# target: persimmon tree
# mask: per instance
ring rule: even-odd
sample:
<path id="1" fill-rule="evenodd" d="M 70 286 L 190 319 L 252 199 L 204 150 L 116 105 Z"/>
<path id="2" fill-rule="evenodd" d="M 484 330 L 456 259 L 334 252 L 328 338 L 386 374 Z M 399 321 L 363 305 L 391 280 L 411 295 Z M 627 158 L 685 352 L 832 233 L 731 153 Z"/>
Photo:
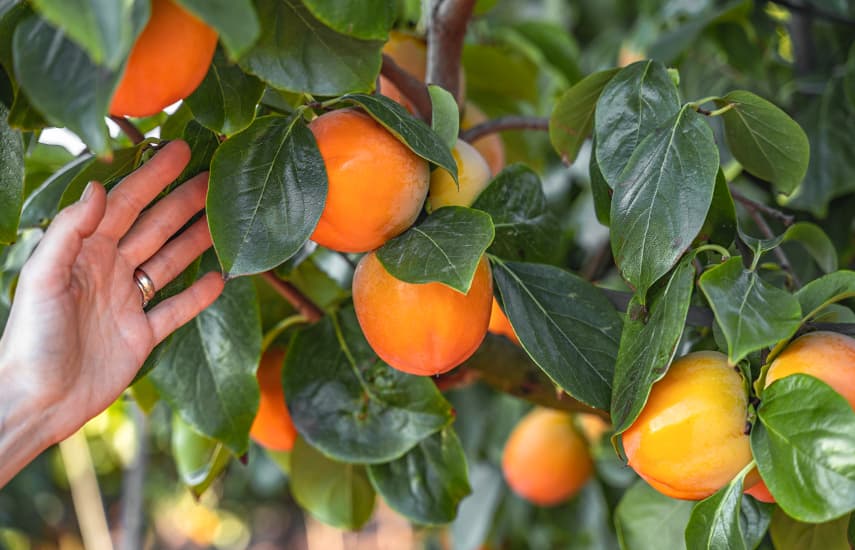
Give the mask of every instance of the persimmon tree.
<path id="1" fill-rule="evenodd" d="M 564 8 L 473 0 L 0 0 L 0 320 L 5 321 L 23 263 L 57 212 L 78 199 L 90 179 L 112 188 L 168 140 L 185 139 L 193 157 L 175 186 L 203 171 L 210 171 L 206 211 L 214 248 L 157 294 L 155 304 L 217 268 L 229 282 L 215 304 L 156 348 L 127 392 L 145 412 L 161 403 L 173 410 L 174 457 L 188 487 L 201 494 L 236 461 L 252 460 L 250 437 L 260 400 L 258 366 L 266 349 L 280 348 L 282 393 L 297 434 L 284 437 L 291 451 L 267 450 L 286 470 L 297 503 L 325 523 L 357 530 L 370 518 L 377 497 L 418 525 L 450 525 L 455 548 L 803 548 L 800 536 L 821 540 L 829 548 L 855 544 L 855 413 L 841 394 L 850 396 L 855 380 L 818 377 L 816 368 L 767 382 L 767 370 L 796 337 L 819 330 L 855 336 L 855 10 L 844 3 L 736 0 L 728 2 L 579 2 Z M 626 465 L 622 435 L 635 424 L 672 361 L 692 351 L 720 351 L 721 363 L 737 371 L 751 453 L 723 483 L 693 499 L 675 500 L 653 489 Z M 579 431 L 590 414 L 610 422 L 609 437 L 588 436 L 597 474 L 566 503 L 544 509 L 517 498 L 501 479 L 501 450 L 514 425 L 533 404 L 577 415 L 569 417 Z M 334 170 L 314 121 L 346 108 L 433 172 L 412 184 L 423 190 L 403 225 L 362 248 L 331 244 L 316 236 L 343 181 L 353 188 L 335 200 L 350 225 L 334 228 L 345 241 L 387 212 L 374 194 L 387 171 L 380 153 L 376 171 Z M 170 65 L 180 53 L 163 30 L 123 98 L 183 100 L 178 107 L 131 119 L 113 102 L 148 24 L 165 3 L 217 35 L 216 51 Z M 412 350 L 398 369 L 383 338 L 398 338 L 392 347 L 399 353 L 437 338 L 453 349 L 457 338 L 486 331 L 485 312 L 429 321 L 445 294 L 484 293 L 490 270 L 494 320 L 505 314 L 504 328 L 439 368 Z M 360 261 L 425 298 L 420 307 L 392 304 L 400 292 L 361 292 L 354 308 L 352 285 Z M 76 134 L 87 149 L 75 156 L 39 142 L 44 128 L 64 127 Z M 205 74 L 190 93 L 181 70 Z M 354 151 L 369 150 L 366 132 L 354 132 Z M 760 479 L 769 498 L 742 493 Z M 476 177 L 464 157 L 479 147 Z M 144 87 L 175 85 L 178 97 Z"/>

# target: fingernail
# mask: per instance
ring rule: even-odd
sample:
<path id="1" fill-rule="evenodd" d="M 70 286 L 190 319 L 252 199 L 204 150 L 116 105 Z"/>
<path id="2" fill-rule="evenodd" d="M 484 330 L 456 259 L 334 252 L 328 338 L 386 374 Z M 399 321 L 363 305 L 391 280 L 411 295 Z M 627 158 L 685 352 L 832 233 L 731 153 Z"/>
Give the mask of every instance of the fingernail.
<path id="1" fill-rule="evenodd" d="M 86 202 L 91 196 L 94 191 L 94 182 L 90 181 L 85 188 L 80 198 L 80 202 Z"/>

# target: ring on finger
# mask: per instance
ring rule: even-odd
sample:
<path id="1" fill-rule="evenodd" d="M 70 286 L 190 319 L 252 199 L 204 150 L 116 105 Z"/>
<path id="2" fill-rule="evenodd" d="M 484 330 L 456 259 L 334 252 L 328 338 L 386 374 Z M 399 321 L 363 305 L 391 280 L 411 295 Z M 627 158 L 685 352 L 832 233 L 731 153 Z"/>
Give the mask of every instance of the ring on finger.
<path id="1" fill-rule="evenodd" d="M 141 293 L 142 303 L 142 307 L 145 308 L 154 296 L 156 292 L 156 289 L 154 283 L 147 273 L 141 269 L 138 268 L 134 271 L 133 278 Z"/>

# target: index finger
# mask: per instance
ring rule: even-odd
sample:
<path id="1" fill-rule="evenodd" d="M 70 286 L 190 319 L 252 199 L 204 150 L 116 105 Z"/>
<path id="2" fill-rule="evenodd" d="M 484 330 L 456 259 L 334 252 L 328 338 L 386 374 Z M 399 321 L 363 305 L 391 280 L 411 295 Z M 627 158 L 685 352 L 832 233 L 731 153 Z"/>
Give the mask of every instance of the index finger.
<path id="1" fill-rule="evenodd" d="M 190 159 L 191 152 L 186 142 L 178 140 L 169 143 L 138 169 L 123 179 L 108 195 L 105 215 L 98 230 L 118 240 L 129 230 L 141 212 L 162 190 L 179 176 Z"/>

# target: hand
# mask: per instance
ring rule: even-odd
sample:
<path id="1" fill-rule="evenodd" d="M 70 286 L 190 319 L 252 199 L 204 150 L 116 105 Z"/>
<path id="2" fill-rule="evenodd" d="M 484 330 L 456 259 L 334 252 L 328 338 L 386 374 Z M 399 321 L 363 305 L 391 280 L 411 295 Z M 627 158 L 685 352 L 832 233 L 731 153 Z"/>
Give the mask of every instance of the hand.
<path id="1" fill-rule="evenodd" d="M 10 316 L 0 344 L 0 381 L 6 382 L 6 390 L 0 384 L 0 401 L 11 395 L 37 403 L 44 422 L 38 427 L 49 444 L 67 437 L 113 402 L 126 388 L 156 344 L 197 315 L 218 297 L 224 284 L 220 273 L 209 273 L 181 293 L 158 304 L 148 312 L 142 309 L 141 292 L 132 277 L 137 266 L 146 272 L 159 290 L 174 278 L 212 244 L 206 218 L 199 219 L 178 236 L 170 240 L 204 205 L 207 188 L 207 173 L 192 178 L 140 216 L 142 209 L 179 175 L 191 156 L 187 143 L 174 140 L 107 194 L 101 184 L 90 183 L 79 202 L 59 212 L 21 274 Z M 0 452 L 4 425 L 18 416 L 0 403 Z"/>

